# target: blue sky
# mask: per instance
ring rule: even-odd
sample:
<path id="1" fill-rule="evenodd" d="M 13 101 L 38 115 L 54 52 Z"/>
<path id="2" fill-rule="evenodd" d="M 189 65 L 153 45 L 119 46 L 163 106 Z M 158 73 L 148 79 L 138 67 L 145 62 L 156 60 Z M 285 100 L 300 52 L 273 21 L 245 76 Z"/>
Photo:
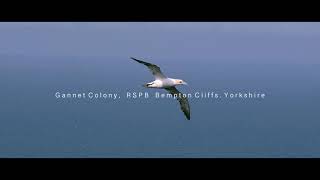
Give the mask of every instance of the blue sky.
<path id="1" fill-rule="evenodd" d="M 0 54 L 39 56 L 91 56 L 114 57 L 116 58 L 133 56 L 147 58 L 155 58 L 161 60 L 194 60 L 199 58 L 218 61 L 227 60 L 233 62 L 241 60 L 241 62 L 263 62 L 270 61 L 279 62 L 318 63 L 319 55 L 318 47 L 320 47 L 320 23 L 290 22 L 214 22 L 210 23 L 202 22 L 159 22 L 155 23 L 145 22 L 100 22 L 96 23 L 78 22 L 77 23 L 67 22 L 62 23 L 58 22 L 26 22 L 18 23 L 0 23 Z"/>
<path id="2" fill-rule="evenodd" d="M 0 148 L 0 157 L 160 157 L 320 157 L 319 131 L 320 127 L 318 104 L 320 100 L 319 64 L 320 54 L 320 23 L 168 23 L 36 23 L 26 22 L 24 23 L 0 23 L 0 81 L 2 85 L 0 92 Z M 177 101 L 165 100 L 153 101 L 146 100 L 130 101 L 123 98 L 119 101 L 57 101 L 54 97 L 55 91 L 120 91 L 147 91 L 152 93 L 154 89 L 144 89 L 141 85 L 154 79 L 147 68 L 129 59 L 130 56 L 145 59 L 160 66 L 165 74 L 170 77 L 184 79 L 190 85 L 177 88 L 186 93 L 192 91 L 220 91 L 224 90 L 241 91 L 254 90 L 266 92 L 268 97 L 264 100 L 234 100 L 218 101 L 189 99 L 192 113 L 191 121 L 186 121 Z"/>

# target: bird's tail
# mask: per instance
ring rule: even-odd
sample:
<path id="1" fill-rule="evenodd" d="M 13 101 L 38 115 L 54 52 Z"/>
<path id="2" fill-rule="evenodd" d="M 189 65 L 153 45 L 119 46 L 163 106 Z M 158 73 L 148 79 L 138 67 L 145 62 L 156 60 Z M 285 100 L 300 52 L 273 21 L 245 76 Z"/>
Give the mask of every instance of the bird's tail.
<path id="1" fill-rule="evenodd" d="M 154 83 L 145 83 L 147 84 L 143 84 L 142 86 L 147 88 L 153 84 Z"/>

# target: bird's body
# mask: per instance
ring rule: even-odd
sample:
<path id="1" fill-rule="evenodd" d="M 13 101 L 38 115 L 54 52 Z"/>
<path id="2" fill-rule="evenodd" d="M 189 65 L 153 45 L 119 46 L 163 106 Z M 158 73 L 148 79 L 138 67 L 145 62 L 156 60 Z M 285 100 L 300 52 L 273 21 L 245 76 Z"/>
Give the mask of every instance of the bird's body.
<path id="1" fill-rule="evenodd" d="M 167 90 L 170 94 L 175 95 L 177 95 L 179 103 L 180 103 L 181 110 L 183 111 L 187 119 L 190 120 L 190 108 L 189 103 L 187 98 L 185 97 L 178 96 L 178 94 L 181 94 L 176 88 L 175 86 L 180 85 L 187 85 L 187 83 L 180 79 L 175 79 L 166 77 L 161 71 L 159 67 L 156 65 L 149 63 L 133 58 L 130 58 L 138 62 L 147 66 L 154 76 L 155 78 L 155 80 L 151 82 L 145 84 L 142 86 L 149 88 L 158 88 Z"/>
<path id="2" fill-rule="evenodd" d="M 150 88 L 161 88 L 161 89 L 170 87 L 178 85 L 175 83 L 177 80 L 178 79 L 167 78 L 165 79 L 158 79 L 149 83 L 148 83 L 143 86 Z"/>

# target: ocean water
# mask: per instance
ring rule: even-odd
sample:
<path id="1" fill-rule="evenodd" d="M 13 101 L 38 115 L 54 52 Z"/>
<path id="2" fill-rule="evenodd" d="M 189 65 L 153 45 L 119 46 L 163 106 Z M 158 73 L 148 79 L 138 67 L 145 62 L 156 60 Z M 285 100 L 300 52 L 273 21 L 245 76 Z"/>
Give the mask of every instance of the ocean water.
<path id="1" fill-rule="evenodd" d="M 200 99 L 190 99 L 191 113 L 191 121 L 186 121 L 175 99 L 131 99 L 122 98 L 118 100 L 102 99 L 91 101 L 87 99 L 55 99 L 54 92 L 80 92 L 95 91 L 124 93 L 128 91 L 154 93 L 155 89 L 145 89 L 141 85 L 154 79 L 144 66 L 133 61 L 126 57 L 84 57 L 62 56 L 1 56 L 0 67 L 0 157 L 320 157 L 320 114 L 319 110 L 320 94 L 320 64 L 293 63 L 289 61 L 279 63 L 275 61 L 262 63 L 237 63 L 233 61 L 217 61 L 213 58 L 183 61 L 157 60 L 156 62 L 167 76 L 184 79 L 190 85 L 177 88 L 183 92 L 206 91 L 222 92 L 227 91 L 254 91 L 266 93 L 266 99 Z"/>

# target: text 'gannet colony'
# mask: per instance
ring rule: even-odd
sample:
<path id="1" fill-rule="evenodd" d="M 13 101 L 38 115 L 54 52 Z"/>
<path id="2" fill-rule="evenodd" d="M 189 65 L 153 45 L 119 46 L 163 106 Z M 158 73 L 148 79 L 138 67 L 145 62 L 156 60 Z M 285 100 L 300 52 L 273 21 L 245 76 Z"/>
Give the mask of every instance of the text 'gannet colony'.
<path id="1" fill-rule="evenodd" d="M 174 96 L 176 96 L 178 101 L 179 101 L 181 109 L 184 113 L 187 119 L 190 120 L 190 110 L 189 103 L 187 97 L 182 96 L 178 96 L 182 93 L 177 90 L 175 86 L 180 85 L 187 85 L 187 83 L 180 79 L 175 79 L 166 77 L 161 71 L 159 67 L 157 65 L 145 62 L 131 57 L 131 59 L 132 59 L 148 67 L 148 68 L 152 73 L 156 80 L 145 84 L 144 87 L 149 88 L 158 88 L 167 90 L 168 92 Z"/>

